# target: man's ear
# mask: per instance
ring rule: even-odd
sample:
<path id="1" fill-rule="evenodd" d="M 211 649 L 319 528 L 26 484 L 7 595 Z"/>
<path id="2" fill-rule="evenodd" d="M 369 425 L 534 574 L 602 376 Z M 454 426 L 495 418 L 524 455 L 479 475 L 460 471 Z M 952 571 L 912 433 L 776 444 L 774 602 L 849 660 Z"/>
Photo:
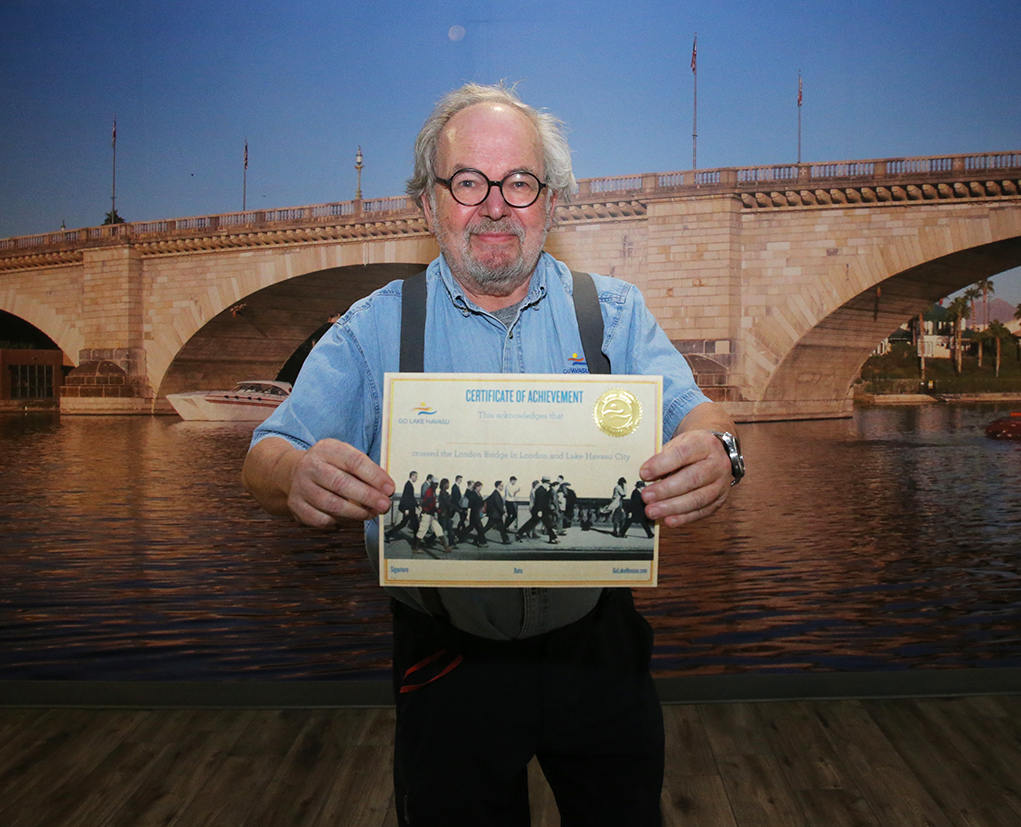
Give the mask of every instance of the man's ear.
<path id="1" fill-rule="evenodd" d="M 555 222 L 555 211 L 558 200 L 558 193 L 555 191 L 550 191 L 548 196 L 547 217 L 547 227 L 552 228 Z"/>
<path id="2" fill-rule="evenodd" d="M 427 193 L 423 193 L 421 197 L 421 206 L 425 219 L 427 223 L 427 227 L 431 230 L 433 225 L 432 219 L 433 217 L 432 212 L 432 208 L 430 204 L 430 200 Z"/>

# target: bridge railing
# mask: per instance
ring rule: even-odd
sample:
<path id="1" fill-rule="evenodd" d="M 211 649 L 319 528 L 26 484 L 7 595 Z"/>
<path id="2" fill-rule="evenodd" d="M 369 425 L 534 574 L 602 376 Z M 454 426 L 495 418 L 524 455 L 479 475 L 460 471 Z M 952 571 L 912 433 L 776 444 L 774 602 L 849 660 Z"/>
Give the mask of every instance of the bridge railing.
<path id="1" fill-rule="evenodd" d="M 239 212 L 197 217 L 123 223 L 72 230 L 63 229 L 54 232 L 0 239 L 0 254 L 39 248 L 79 246 L 121 238 L 142 238 L 159 235 L 217 231 L 222 228 L 236 229 L 308 222 L 319 222 L 333 218 L 360 220 L 373 220 L 384 216 L 416 213 L 417 209 L 406 195 L 367 200 L 330 203 L 312 206 Z"/>
<path id="2" fill-rule="evenodd" d="M 983 171 L 1021 170 L 1021 151 L 967 155 L 933 156 L 798 164 L 772 165 L 667 172 L 651 175 L 617 176 L 579 181 L 578 195 L 582 198 L 616 192 L 647 193 L 658 190 L 678 190 L 728 186 L 753 186 L 771 182 L 787 185 L 794 184 L 805 186 L 817 181 L 874 179 L 878 182 L 892 177 L 967 174 Z"/>
<path id="3" fill-rule="evenodd" d="M 809 180 L 818 179 L 870 177 L 875 176 L 875 162 L 869 161 L 853 161 L 851 162 L 842 162 L 815 164 L 811 165 L 808 176 Z"/>
<path id="4" fill-rule="evenodd" d="M 581 179 L 575 194 L 578 200 L 599 200 L 619 194 L 630 197 L 683 192 L 697 193 L 726 188 L 754 188 L 774 183 L 779 187 L 810 187 L 813 182 L 862 181 L 934 177 L 971 176 L 985 172 L 998 174 L 1009 171 L 1021 175 L 1021 151 L 866 160 L 719 168 Z M 207 216 L 126 223 L 0 239 L 0 255 L 18 255 L 21 251 L 72 247 L 106 243 L 125 238 L 149 238 L 168 235 L 243 230 L 247 228 L 284 227 L 341 220 L 347 222 L 371 221 L 386 217 L 410 217 L 418 214 L 418 209 L 406 195 L 383 198 L 330 203 L 310 206 L 236 212 Z"/>
<path id="5" fill-rule="evenodd" d="M 643 190 L 643 175 L 635 175 L 633 176 L 621 176 L 588 180 L 590 193 L 597 193 L 618 191 Z"/>
<path id="6" fill-rule="evenodd" d="M 1021 152 L 1000 153 L 965 156 L 964 166 L 965 170 L 1000 170 L 1015 169 L 1021 166 Z"/>

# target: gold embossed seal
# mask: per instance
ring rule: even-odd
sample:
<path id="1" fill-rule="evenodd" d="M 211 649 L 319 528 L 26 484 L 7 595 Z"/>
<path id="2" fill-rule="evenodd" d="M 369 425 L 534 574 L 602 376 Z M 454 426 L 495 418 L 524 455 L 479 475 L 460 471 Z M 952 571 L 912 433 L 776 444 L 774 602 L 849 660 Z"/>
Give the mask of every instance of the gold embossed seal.
<path id="1" fill-rule="evenodd" d="M 595 403 L 594 414 L 595 422 L 602 431 L 610 436 L 619 437 L 627 436 L 635 431 L 641 421 L 642 411 L 641 405 L 636 397 L 628 391 L 621 389 L 614 389 L 604 392 Z"/>

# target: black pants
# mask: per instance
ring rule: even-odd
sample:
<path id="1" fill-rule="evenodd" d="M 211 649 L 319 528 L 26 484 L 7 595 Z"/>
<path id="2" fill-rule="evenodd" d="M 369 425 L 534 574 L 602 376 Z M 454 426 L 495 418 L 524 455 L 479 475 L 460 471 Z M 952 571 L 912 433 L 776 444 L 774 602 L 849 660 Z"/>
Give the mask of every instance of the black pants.
<path id="1" fill-rule="evenodd" d="M 643 511 L 636 519 L 631 512 L 626 520 L 620 533 L 621 538 L 625 536 L 633 522 L 637 522 L 645 531 L 649 538 L 653 537 L 654 533 L 652 529 L 652 522 L 646 518 Z"/>
<path id="2" fill-rule="evenodd" d="M 490 517 L 483 529 L 483 538 L 490 529 L 495 527 L 501 535 L 501 539 L 505 544 L 509 543 L 509 535 L 503 520 L 498 517 Z"/>
<path id="3" fill-rule="evenodd" d="M 496 642 L 461 633 L 445 623 L 394 601 L 394 678 L 397 706 L 394 773 L 399 824 L 407 826 L 522 827 L 529 824 L 527 764 L 536 755 L 556 799 L 563 827 L 659 827 L 664 761 L 663 717 L 649 669 L 653 634 L 647 622 L 635 611 L 628 589 L 606 590 L 597 608 L 579 622 L 524 641 Z"/>
<path id="4" fill-rule="evenodd" d="M 485 533 L 485 529 L 482 523 L 480 514 L 473 511 L 466 527 L 462 529 L 459 535 L 460 541 L 465 541 L 473 531 L 476 533 L 477 543 L 481 545 L 486 543 Z"/>
<path id="5" fill-rule="evenodd" d="M 410 524 L 412 535 L 416 534 L 419 526 L 419 521 L 416 508 L 408 511 L 401 510 L 402 518 L 398 525 L 393 525 L 385 532 L 389 535 L 395 535 L 406 525 Z"/>
<path id="6" fill-rule="evenodd" d="M 516 533 L 517 538 L 521 538 L 526 535 L 541 522 L 542 525 L 550 541 L 556 541 L 556 536 L 551 511 L 547 510 L 542 512 L 533 512 L 531 517 Z"/>

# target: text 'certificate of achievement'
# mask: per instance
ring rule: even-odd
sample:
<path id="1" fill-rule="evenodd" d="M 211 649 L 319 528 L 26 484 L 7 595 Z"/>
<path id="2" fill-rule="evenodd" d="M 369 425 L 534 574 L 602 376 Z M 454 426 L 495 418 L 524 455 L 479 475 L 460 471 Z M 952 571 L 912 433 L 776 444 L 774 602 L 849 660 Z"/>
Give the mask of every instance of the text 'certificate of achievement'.
<path id="1" fill-rule="evenodd" d="M 384 383 L 384 419 L 380 462 L 397 484 L 390 511 L 380 518 L 380 584 L 403 586 L 653 586 L 657 585 L 659 527 L 645 518 L 638 470 L 662 445 L 662 376 L 594 375 L 386 373 Z"/>

